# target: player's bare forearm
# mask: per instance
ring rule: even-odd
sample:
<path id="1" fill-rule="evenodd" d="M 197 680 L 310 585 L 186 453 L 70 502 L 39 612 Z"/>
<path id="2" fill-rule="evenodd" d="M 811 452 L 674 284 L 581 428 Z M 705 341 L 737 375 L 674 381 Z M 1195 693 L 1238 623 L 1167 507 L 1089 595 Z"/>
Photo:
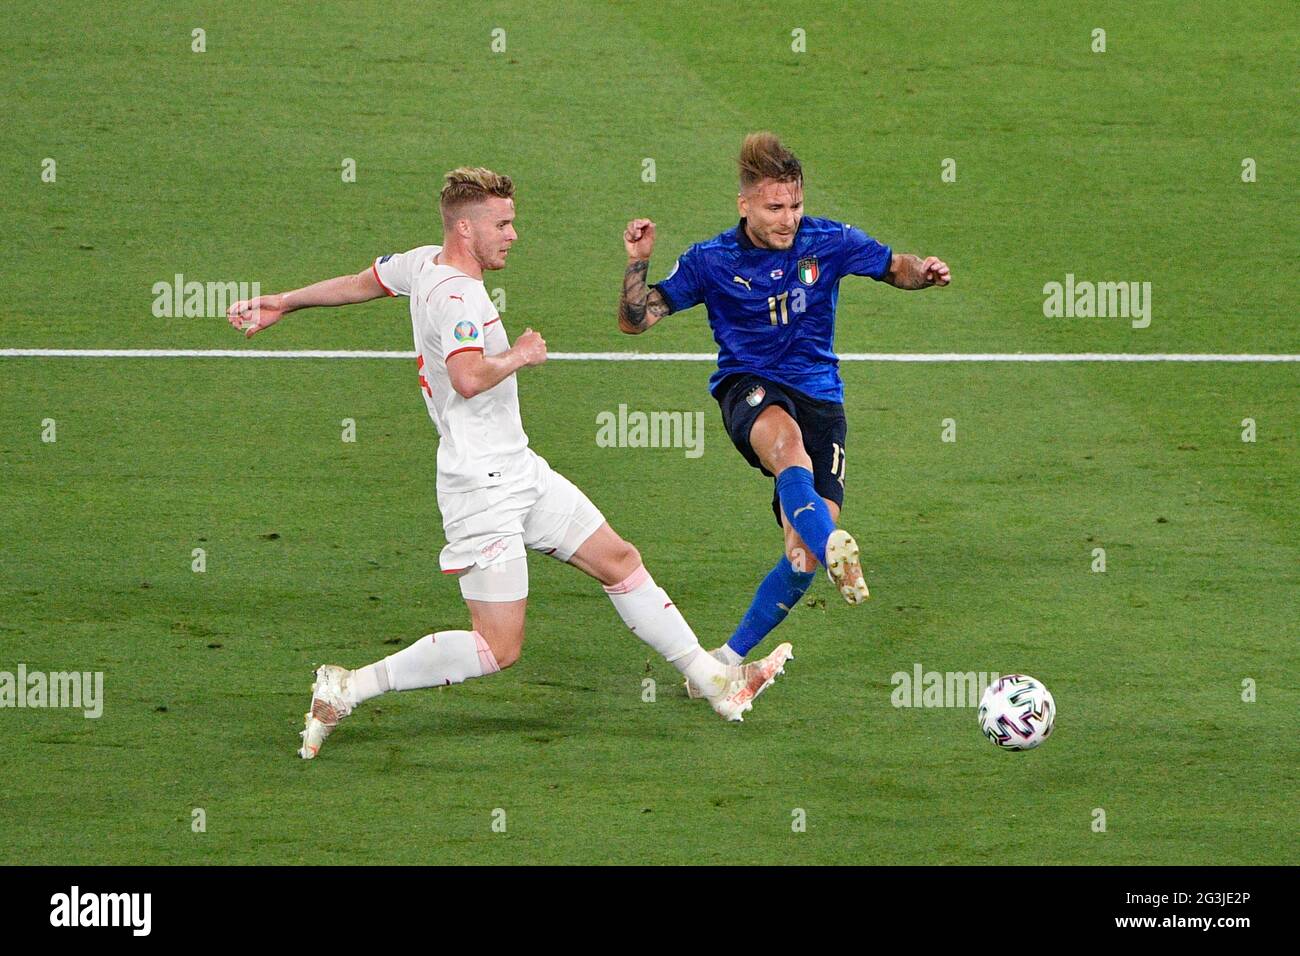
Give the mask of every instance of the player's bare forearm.
<path id="1" fill-rule="evenodd" d="M 454 363 L 465 366 L 451 377 L 455 390 L 465 398 L 471 398 L 494 387 L 526 364 L 512 349 L 498 355 L 486 356 L 476 352 L 477 359 L 465 356 L 453 356 L 448 363 L 449 373 Z"/>
<path id="2" fill-rule="evenodd" d="M 639 334 L 647 329 L 670 311 L 662 293 L 657 289 L 649 288 L 646 281 L 649 264 L 649 259 L 630 259 L 625 272 L 619 306 L 618 318 L 620 331 L 629 334 Z"/>
<path id="3" fill-rule="evenodd" d="M 951 279 L 949 267 L 941 260 L 934 256 L 923 258 L 905 253 L 896 253 L 892 256 L 889 270 L 883 278 L 887 283 L 904 290 L 917 290 L 931 287 L 948 285 Z"/>
<path id="4" fill-rule="evenodd" d="M 543 364 L 547 356 L 545 339 L 528 327 L 511 348 L 499 354 L 488 356 L 478 349 L 466 350 L 450 356 L 445 363 L 453 389 L 464 398 L 469 399 L 496 386 L 521 368 Z"/>
<path id="5" fill-rule="evenodd" d="M 295 290 L 280 294 L 281 312 L 286 313 L 309 307 L 336 306 L 355 304 L 382 297 L 387 294 L 373 274 L 373 270 L 368 269 L 361 273 L 335 277 Z"/>
<path id="6" fill-rule="evenodd" d="M 268 327 L 290 312 L 315 306 L 340 306 L 358 303 L 381 297 L 387 294 L 371 268 L 354 275 L 339 276 L 288 292 L 263 296 L 234 303 L 227 309 L 227 317 L 231 325 L 249 337 Z"/>

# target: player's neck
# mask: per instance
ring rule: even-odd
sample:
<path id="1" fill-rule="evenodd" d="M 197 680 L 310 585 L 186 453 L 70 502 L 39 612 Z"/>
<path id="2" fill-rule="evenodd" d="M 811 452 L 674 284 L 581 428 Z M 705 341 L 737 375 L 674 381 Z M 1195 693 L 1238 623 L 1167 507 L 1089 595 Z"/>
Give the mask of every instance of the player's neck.
<path id="1" fill-rule="evenodd" d="M 436 260 L 437 264 L 452 267 L 473 278 L 482 280 L 482 267 L 466 247 L 456 244 L 449 243 L 438 253 Z"/>
<path id="2" fill-rule="evenodd" d="M 756 248 L 766 250 L 772 248 L 759 239 L 751 229 L 747 219 L 744 221 L 744 231 L 746 236 L 749 240 Z"/>

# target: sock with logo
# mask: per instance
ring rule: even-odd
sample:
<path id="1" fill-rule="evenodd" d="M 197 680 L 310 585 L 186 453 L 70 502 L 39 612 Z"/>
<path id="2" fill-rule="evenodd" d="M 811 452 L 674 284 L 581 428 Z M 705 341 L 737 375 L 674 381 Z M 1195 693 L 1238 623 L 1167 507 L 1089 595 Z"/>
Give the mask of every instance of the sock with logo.
<path id="1" fill-rule="evenodd" d="M 701 649 L 697 637 L 664 590 L 658 586 L 645 568 L 641 566 L 623 581 L 604 588 L 626 626 L 638 637 L 659 653 L 686 677 L 712 697 L 724 691 L 730 679 L 726 666 Z"/>
<path id="2" fill-rule="evenodd" d="M 426 635 L 407 647 L 379 661 L 352 671 L 350 684 L 354 705 L 391 690 L 399 691 L 454 684 L 498 672 L 500 668 L 488 644 L 477 631 L 453 630 Z"/>
<path id="3" fill-rule="evenodd" d="M 726 646 L 738 663 L 774 629 L 783 621 L 810 586 L 815 576 L 815 572 L 801 572 L 796 570 L 786 556 L 782 556 L 761 583 L 748 610 Z"/>
<path id="4" fill-rule="evenodd" d="M 815 557 L 824 566 L 826 562 L 826 549 L 828 538 L 835 528 L 834 521 L 825 502 L 815 489 L 813 474 L 810 470 L 799 466 L 785 468 L 776 480 L 777 493 L 784 513 Z"/>

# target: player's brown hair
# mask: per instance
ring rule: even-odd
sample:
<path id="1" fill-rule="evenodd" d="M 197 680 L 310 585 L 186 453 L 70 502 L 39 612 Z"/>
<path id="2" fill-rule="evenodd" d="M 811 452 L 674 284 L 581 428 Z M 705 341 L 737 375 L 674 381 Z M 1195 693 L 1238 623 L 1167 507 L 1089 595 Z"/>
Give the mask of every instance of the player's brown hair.
<path id="1" fill-rule="evenodd" d="M 790 150 L 783 146 L 778 136 L 770 132 L 764 131 L 749 134 L 744 138 L 739 157 L 740 186 L 743 192 L 765 179 L 771 179 L 781 182 L 802 182 L 802 168 L 800 162 Z"/>
<path id="2" fill-rule="evenodd" d="M 445 173 L 444 184 L 440 194 L 440 208 L 444 219 L 451 219 L 466 206 L 478 203 L 490 197 L 514 198 L 514 186 L 511 178 L 482 167 L 460 167 Z"/>

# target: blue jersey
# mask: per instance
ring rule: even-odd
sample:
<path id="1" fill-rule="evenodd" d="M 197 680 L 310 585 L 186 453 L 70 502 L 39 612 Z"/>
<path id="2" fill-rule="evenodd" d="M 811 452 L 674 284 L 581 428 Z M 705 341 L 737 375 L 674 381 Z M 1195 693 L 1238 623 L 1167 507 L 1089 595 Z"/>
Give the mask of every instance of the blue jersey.
<path id="1" fill-rule="evenodd" d="M 839 282 L 844 275 L 863 275 L 880 280 L 889 272 L 892 250 L 853 226 L 826 219 L 803 217 L 790 250 L 772 250 L 755 247 L 745 232 L 743 219 L 737 227 L 687 249 L 666 279 L 656 285 L 673 313 L 704 303 L 719 352 L 718 366 L 708 385 L 714 394 L 722 380 L 735 373 L 755 373 L 818 399 L 843 403 L 843 389 L 833 345 Z"/>

